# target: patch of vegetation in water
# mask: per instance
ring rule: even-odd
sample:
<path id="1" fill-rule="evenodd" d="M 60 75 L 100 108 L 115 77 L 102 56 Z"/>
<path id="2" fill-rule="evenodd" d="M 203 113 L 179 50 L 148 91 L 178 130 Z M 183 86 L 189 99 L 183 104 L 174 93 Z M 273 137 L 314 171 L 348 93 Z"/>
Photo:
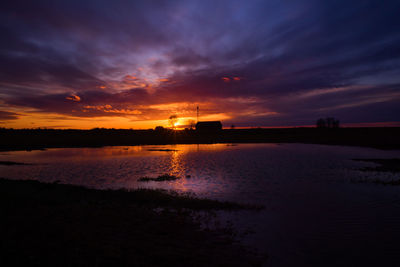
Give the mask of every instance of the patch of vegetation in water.
<path id="1" fill-rule="evenodd" d="M 394 158 L 390 159 L 352 159 L 355 161 L 370 162 L 374 163 L 379 164 L 379 166 L 371 167 L 364 167 L 359 169 L 359 170 L 364 171 L 368 171 L 385 172 L 389 172 L 396 173 L 400 172 L 400 159 Z"/>
<path id="2" fill-rule="evenodd" d="M 0 161 L 0 165 L 5 165 L 9 166 L 14 165 L 31 165 L 33 164 L 25 163 L 18 162 L 8 161 Z"/>
<path id="3" fill-rule="evenodd" d="M 181 178 L 173 175 L 165 174 L 164 174 L 155 178 L 149 177 L 142 177 L 137 180 L 140 182 L 145 182 L 154 181 L 158 182 L 163 181 L 172 181 L 180 179 Z"/>
<path id="4" fill-rule="evenodd" d="M 400 159 L 393 158 L 391 159 L 353 159 L 354 161 L 369 162 L 375 163 L 379 166 L 368 167 L 364 167 L 357 170 L 368 172 L 382 172 L 396 174 L 400 172 Z M 400 176 L 399 179 L 392 178 L 388 179 L 380 178 L 370 178 L 366 177 L 356 180 L 352 180 L 353 183 L 370 183 L 384 185 L 396 186 L 400 185 Z"/>
<path id="5" fill-rule="evenodd" d="M 0 178 L 0 199 L 12 199 L 16 201 L 22 201 L 28 197 L 33 201 L 40 200 L 41 203 L 69 203 L 73 202 L 98 204 L 105 203 L 117 203 L 120 205 L 138 205 L 153 208 L 158 207 L 179 209 L 204 210 L 217 210 L 262 209 L 263 207 L 258 205 L 244 204 L 226 201 L 222 201 L 202 198 L 198 198 L 195 194 L 190 192 L 182 193 L 170 190 L 158 189 L 139 189 L 129 190 L 125 189 L 113 190 L 97 190 L 75 185 L 61 184 L 58 181 L 54 183 L 44 183 L 32 180 L 11 180 Z"/>
<path id="6" fill-rule="evenodd" d="M 375 178 L 374 179 L 366 178 L 360 178 L 362 179 L 352 180 L 353 183 L 368 183 L 384 185 L 397 186 L 399 186 L 400 184 L 400 179 L 392 179 L 388 180 Z"/>
<path id="7" fill-rule="evenodd" d="M 147 151 L 155 151 L 170 152 L 175 152 L 180 150 L 172 149 L 147 149 Z"/>

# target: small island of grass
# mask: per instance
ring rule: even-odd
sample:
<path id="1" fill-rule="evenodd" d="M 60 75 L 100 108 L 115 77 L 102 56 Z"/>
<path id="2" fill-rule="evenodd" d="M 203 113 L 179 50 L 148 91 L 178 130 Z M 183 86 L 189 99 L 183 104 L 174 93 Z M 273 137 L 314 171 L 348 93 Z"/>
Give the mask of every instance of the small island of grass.
<path id="1" fill-rule="evenodd" d="M 399 173 L 400 171 L 400 159 L 394 158 L 390 158 L 392 159 L 352 159 L 355 161 L 370 162 L 374 163 L 379 164 L 378 166 L 374 167 L 366 167 L 359 169 L 362 171 L 369 171 L 386 172 Z"/>
<path id="2" fill-rule="evenodd" d="M 355 161 L 367 162 L 371 162 L 379 165 L 371 167 L 364 167 L 357 170 L 359 170 L 365 172 L 388 172 L 393 174 L 397 174 L 400 173 L 400 159 L 393 158 L 391 159 L 352 159 Z M 400 184 L 400 177 L 397 179 L 394 178 L 388 179 L 375 178 L 371 179 L 368 178 L 360 179 L 352 182 L 359 183 L 371 183 L 383 185 L 399 186 Z"/>
<path id="3" fill-rule="evenodd" d="M 8 166 L 15 165 L 31 165 L 33 164 L 25 163 L 10 161 L 0 161 L 0 165 L 4 165 Z"/>
<path id="4" fill-rule="evenodd" d="M 166 174 L 162 174 L 164 175 L 159 175 L 159 176 L 155 178 L 149 177 L 142 177 L 137 180 L 140 182 L 145 182 L 154 181 L 158 182 L 163 181 L 172 181 L 180 179 L 181 178 L 173 175 Z"/>

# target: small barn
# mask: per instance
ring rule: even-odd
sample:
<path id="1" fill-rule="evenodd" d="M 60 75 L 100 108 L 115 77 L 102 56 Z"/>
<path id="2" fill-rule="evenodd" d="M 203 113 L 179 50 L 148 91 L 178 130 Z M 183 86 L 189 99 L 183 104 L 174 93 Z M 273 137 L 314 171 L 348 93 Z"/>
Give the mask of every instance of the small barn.
<path id="1" fill-rule="evenodd" d="M 210 132 L 214 132 L 222 130 L 222 123 L 219 121 L 205 121 L 201 122 L 197 122 L 196 126 L 196 130 L 199 131 Z"/>

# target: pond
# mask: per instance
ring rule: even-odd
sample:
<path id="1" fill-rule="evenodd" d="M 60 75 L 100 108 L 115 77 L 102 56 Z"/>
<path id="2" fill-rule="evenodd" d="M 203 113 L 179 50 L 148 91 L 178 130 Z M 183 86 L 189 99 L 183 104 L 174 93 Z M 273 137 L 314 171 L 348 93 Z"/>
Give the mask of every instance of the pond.
<path id="1" fill-rule="evenodd" d="M 0 153 L 0 161 L 10 161 L 24 163 L 28 165 L 0 165 L 0 177 L 15 179 L 34 179 L 39 181 L 68 183 L 103 189 L 132 188 L 142 187 L 171 189 L 183 192 L 192 192 L 201 197 L 264 205 L 265 209 L 259 212 L 251 211 L 227 212 L 219 213 L 222 220 L 230 220 L 239 232 L 253 231 L 241 239 L 245 244 L 269 256 L 266 266 L 362 266 L 369 265 L 394 266 L 400 263 L 398 239 L 400 241 L 400 187 L 354 182 L 364 178 L 400 179 L 399 174 L 359 171 L 361 167 L 376 166 L 371 162 L 352 161 L 356 158 L 400 158 L 400 151 L 386 151 L 369 148 L 300 144 L 204 144 L 194 145 L 134 146 L 93 148 L 63 148 L 40 151 L 16 151 Z M 163 174 L 175 175 L 182 178 L 174 181 L 154 182 L 138 182 L 139 177 L 156 177 Z"/>

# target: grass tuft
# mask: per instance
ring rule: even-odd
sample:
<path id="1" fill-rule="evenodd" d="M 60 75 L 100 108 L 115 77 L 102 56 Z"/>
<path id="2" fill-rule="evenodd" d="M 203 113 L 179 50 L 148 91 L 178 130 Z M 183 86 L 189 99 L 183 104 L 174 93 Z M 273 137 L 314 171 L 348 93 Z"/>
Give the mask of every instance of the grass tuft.
<path id="1" fill-rule="evenodd" d="M 163 181 L 172 181 L 180 179 L 181 178 L 173 175 L 165 174 L 164 174 L 155 178 L 149 177 L 143 177 L 138 179 L 139 182 L 145 182 L 154 181 L 158 182 Z"/>
<path id="2" fill-rule="evenodd" d="M 6 166 L 15 165 L 31 165 L 33 164 L 25 163 L 18 162 L 8 161 L 0 161 L 0 165 L 8 165 Z"/>
<path id="3" fill-rule="evenodd" d="M 393 158 L 391 159 L 352 159 L 355 161 L 370 162 L 374 163 L 379 164 L 379 166 L 373 167 L 365 167 L 358 170 L 364 171 L 368 171 L 387 172 L 396 173 L 400 172 L 400 159 Z"/>

